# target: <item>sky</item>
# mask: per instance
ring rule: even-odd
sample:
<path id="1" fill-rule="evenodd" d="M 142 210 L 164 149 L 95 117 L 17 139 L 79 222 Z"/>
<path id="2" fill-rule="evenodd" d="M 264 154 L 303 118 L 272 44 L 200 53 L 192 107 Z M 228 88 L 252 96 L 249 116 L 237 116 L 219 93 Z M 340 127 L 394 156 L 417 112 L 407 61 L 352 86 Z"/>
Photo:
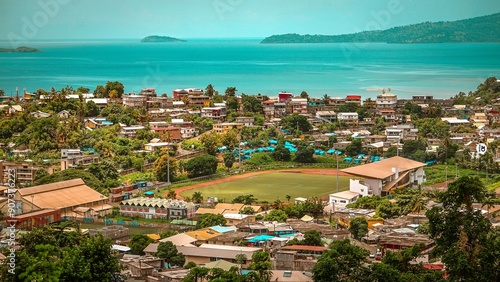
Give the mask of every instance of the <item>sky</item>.
<path id="1" fill-rule="evenodd" d="M 500 1 L 495 0 L 311 0 L 140 0 L 0 0 L 0 40 L 99 39 L 129 39 L 142 38 L 149 35 L 165 35 L 184 39 L 193 38 L 262 38 L 275 34 L 293 33 L 306 34 L 323 34 L 330 35 L 350 33 L 364 30 L 383 29 L 392 27 L 429 21 L 447 21 L 463 19 L 500 12 Z"/>

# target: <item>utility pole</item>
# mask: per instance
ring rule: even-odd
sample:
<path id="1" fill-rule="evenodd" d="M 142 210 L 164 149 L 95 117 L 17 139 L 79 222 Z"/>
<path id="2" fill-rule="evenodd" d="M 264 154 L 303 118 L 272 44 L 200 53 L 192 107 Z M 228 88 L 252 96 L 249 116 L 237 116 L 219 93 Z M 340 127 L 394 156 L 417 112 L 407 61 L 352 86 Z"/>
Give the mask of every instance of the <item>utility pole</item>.
<path id="1" fill-rule="evenodd" d="M 336 151 L 336 192 L 339 192 L 339 170 L 338 155 L 338 151 Z"/>
<path id="2" fill-rule="evenodd" d="M 170 165 L 169 156 L 169 152 L 167 149 L 167 186 L 170 186 Z"/>

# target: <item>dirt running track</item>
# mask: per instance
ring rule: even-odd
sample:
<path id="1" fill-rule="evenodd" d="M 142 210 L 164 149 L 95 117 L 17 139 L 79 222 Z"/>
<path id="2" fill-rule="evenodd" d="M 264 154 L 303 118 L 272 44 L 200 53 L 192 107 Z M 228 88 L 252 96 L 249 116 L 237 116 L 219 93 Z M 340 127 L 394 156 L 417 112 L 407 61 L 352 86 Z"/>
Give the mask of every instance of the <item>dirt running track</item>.
<path id="1" fill-rule="evenodd" d="M 278 172 L 287 173 L 300 173 L 309 174 L 332 175 L 336 175 L 336 169 L 327 169 L 322 168 L 318 169 L 289 169 L 273 170 L 259 171 L 247 173 L 239 175 L 230 176 L 225 178 L 205 182 L 193 185 L 182 187 L 174 190 L 176 194 L 178 199 L 184 199 L 180 196 L 180 192 L 181 193 L 188 190 L 200 188 L 221 183 L 233 181 L 239 179 L 246 178 L 262 174 Z M 340 176 L 347 176 L 347 174 L 339 171 L 338 174 Z"/>

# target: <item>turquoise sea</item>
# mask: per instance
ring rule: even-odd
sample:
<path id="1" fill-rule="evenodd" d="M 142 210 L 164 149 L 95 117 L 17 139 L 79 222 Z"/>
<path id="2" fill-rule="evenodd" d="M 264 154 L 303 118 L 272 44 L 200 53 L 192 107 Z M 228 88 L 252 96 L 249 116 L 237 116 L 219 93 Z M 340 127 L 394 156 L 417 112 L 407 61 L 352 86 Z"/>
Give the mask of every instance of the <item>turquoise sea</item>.
<path id="1" fill-rule="evenodd" d="M 235 86 L 239 93 L 275 96 L 282 90 L 298 94 L 304 90 L 314 97 L 322 97 L 325 93 L 332 97 L 357 94 L 373 98 L 378 92 L 366 92 L 367 88 L 389 88 L 402 99 L 415 95 L 433 95 L 438 98 L 448 98 L 462 91 L 467 92 L 473 90 L 490 75 L 500 77 L 500 44 L 388 44 L 376 43 L 356 44 L 352 43 L 338 44 L 290 44 L 268 45 L 259 44 L 260 39 L 193 39 L 183 43 L 141 43 L 137 40 L 86 40 L 76 41 L 30 42 L 28 46 L 42 49 L 42 53 L 0 53 L 0 89 L 4 89 L 7 95 L 15 94 L 15 87 L 32 92 L 40 88 L 48 90 L 52 87 L 61 88 L 69 85 L 75 87 L 84 86 L 93 89 L 109 80 L 123 82 L 126 92 L 139 92 L 141 88 L 154 87 L 158 93 L 171 94 L 173 89 L 193 87 L 204 88 L 211 83 L 221 93 L 229 86 Z M 9 47 L 9 42 L 0 42 L 0 47 Z"/>

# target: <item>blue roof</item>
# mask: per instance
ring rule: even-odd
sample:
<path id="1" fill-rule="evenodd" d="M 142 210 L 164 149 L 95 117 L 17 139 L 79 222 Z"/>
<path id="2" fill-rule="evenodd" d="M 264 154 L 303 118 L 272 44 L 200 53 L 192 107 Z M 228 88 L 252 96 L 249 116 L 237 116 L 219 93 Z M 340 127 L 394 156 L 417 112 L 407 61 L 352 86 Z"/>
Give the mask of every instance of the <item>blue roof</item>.
<path id="1" fill-rule="evenodd" d="M 147 191 L 143 194 L 148 195 L 154 195 L 154 192 L 150 191 Z"/>
<path id="2" fill-rule="evenodd" d="M 217 226 L 208 227 L 211 229 L 219 233 L 223 233 L 230 232 L 238 229 L 236 227 L 232 227 L 220 226 L 217 225 Z"/>
<path id="3" fill-rule="evenodd" d="M 269 236 L 271 235 L 262 234 L 264 235 L 260 235 L 252 238 L 247 241 L 252 243 L 262 241 L 267 241 L 273 238 L 276 238 L 273 236 Z"/>

